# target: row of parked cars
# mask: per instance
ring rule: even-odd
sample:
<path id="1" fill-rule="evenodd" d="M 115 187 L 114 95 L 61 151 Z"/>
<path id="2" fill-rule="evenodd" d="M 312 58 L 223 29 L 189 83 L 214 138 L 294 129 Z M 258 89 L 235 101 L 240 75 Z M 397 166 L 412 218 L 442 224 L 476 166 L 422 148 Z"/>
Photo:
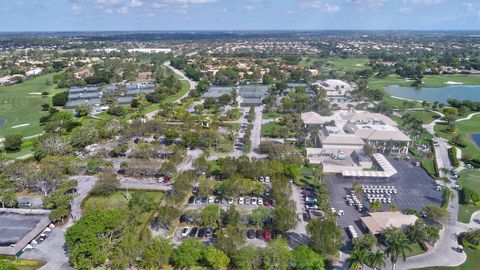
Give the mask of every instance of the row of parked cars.
<path id="1" fill-rule="evenodd" d="M 188 201 L 189 204 L 207 204 L 205 203 L 213 204 L 211 203 L 220 204 L 231 205 L 235 203 L 239 205 L 256 205 L 260 206 L 262 205 L 267 207 L 271 206 L 275 204 L 274 200 L 269 198 L 255 197 L 239 197 L 236 201 L 234 198 L 230 197 L 208 196 L 191 196 Z"/>
<path id="2" fill-rule="evenodd" d="M 317 195 L 314 191 L 312 187 L 303 187 L 301 193 L 304 198 L 305 204 L 305 209 L 308 210 L 318 210 L 319 208 L 317 202 L 317 198 L 316 200 Z"/>
<path id="3" fill-rule="evenodd" d="M 214 230 L 210 227 L 194 227 L 192 228 L 188 227 L 184 227 L 181 231 L 181 236 L 184 237 L 190 236 L 191 237 L 206 238 L 210 238 L 214 236 Z"/>
<path id="4" fill-rule="evenodd" d="M 262 229 L 257 230 L 251 229 L 247 229 L 249 230 L 242 230 L 242 236 L 245 238 L 252 239 L 256 238 L 259 239 L 263 239 L 267 241 L 271 239 L 275 239 L 277 236 L 278 235 L 276 231 L 268 230 L 260 230 Z"/>

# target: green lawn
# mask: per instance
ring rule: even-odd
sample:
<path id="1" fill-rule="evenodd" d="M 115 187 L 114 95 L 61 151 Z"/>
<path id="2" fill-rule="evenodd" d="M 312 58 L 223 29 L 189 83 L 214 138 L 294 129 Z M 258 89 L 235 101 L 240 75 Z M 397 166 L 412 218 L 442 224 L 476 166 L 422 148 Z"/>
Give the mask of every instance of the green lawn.
<path id="1" fill-rule="evenodd" d="M 428 124 L 432 122 L 438 118 L 439 116 L 439 115 L 429 111 L 410 111 L 403 113 L 405 114 L 407 113 L 415 115 L 415 116 L 425 124 Z"/>
<path id="2" fill-rule="evenodd" d="M 427 75 L 423 78 L 423 82 L 422 87 L 435 88 L 449 86 L 445 83 L 449 81 L 460 82 L 466 85 L 480 85 L 480 75 L 465 75 L 459 74 L 457 75 Z M 407 86 L 411 86 L 412 82 L 411 81 L 407 81 L 403 78 L 397 75 L 393 74 L 383 78 L 373 78 L 369 79 L 368 86 L 371 88 L 383 89 L 388 86 L 394 85 Z"/>
<path id="3" fill-rule="evenodd" d="M 343 59 L 339 58 L 337 59 L 333 59 L 329 61 L 329 62 L 336 70 L 345 72 L 350 71 L 358 71 L 363 70 L 369 68 L 368 64 L 370 60 L 367 58 L 351 58 Z"/>
<path id="4" fill-rule="evenodd" d="M 406 252 L 406 257 L 410 257 L 418 255 L 427 252 L 423 250 L 422 250 L 420 246 L 421 245 L 415 244 L 411 244 L 409 245 L 411 249 L 411 250 Z"/>
<path id="5" fill-rule="evenodd" d="M 457 182 L 461 187 L 466 187 L 480 194 L 480 171 L 474 170 L 464 170 L 459 173 L 459 178 Z M 475 212 L 480 210 L 480 206 L 470 205 L 462 205 L 461 203 L 459 210 L 458 219 L 460 222 L 467 223 L 470 221 L 471 215 Z"/>
<path id="6" fill-rule="evenodd" d="M 277 134 L 283 129 L 283 125 L 276 123 L 266 123 L 268 124 L 263 124 L 261 130 L 261 136 L 264 137 L 273 137 L 272 134 L 272 129 L 274 128 L 278 131 L 276 132 Z"/>
<path id="7" fill-rule="evenodd" d="M 466 146 L 466 147 L 461 149 L 463 157 L 480 158 L 480 150 L 475 144 L 468 136 L 472 133 L 480 132 L 480 115 L 476 115 L 472 119 L 456 123 L 457 133 L 461 135 Z M 447 126 L 443 124 L 436 124 L 435 127 L 435 131 L 438 136 L 445 138 L 450 140 L 456 134 L 452 134 L 446 131 Z"/>
<path id="8" fill-rule="evenodd" d="M 8 86 L 0 87 L 0 119 L 4 119 L 8 122 L 0 128 L 0 137 L 3 137 L 8 134 L 13 133 L 19 133 L 25 136 L 29 136 L 41 133 L 43 129 L 40 125 L 39 118 L 47 114 L 47 112 L 41 112 L 41 106 L 43 103 L 47 103 L 51 104 L 51 96 L 64 90 L 56 89 L 54 84 L 46 85 L 46 79 L 53 79 L 53 74 L 48 74 L 29 79 L 22 83 Z M 50 95 L 46 97 L 31 93 L 39 93 L 47 91 Z M 12 127 L 25 124 L 25 126 L 14 128 Z"/>
<path id="9" fill-rule="evenodd" d="M 96 209 L 106 210 L 121 209 L 127 209 L 128 205 L 128 199 L 127 201 L 126 191 L 118 191 L 107 197 L 102 197 L 90 196 L 86 198 L 83 202 L 82 210 L 86 212 Z M 163 192 L 137 191 L 130 191 L 130 196 L 134 193 L 141 193 L 143 194 L 150 193 L 155 195 L 155 199 L 159 202 L 163 196 Z"/>
<path id="10" fill-rule="evenodd" d="M 0 256 L 0 260 L 2 260 L 9 264 L 12 264 L 16 269 L 21 270 L 33 270 L 37 269 L 41 267 L 45 264 L 45 262 L 40 260 L 22 259 L 15 258 L 10 256 Z"/>

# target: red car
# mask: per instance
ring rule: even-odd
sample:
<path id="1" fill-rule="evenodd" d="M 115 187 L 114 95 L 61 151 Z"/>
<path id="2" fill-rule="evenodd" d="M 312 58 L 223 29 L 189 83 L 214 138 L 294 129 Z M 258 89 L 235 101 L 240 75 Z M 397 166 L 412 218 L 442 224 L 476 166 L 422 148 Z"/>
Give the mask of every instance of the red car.
<path id="1" fill-rule="evenodd" d="M 263 205 L 266 207 L 270 206 L 271 204 L 270 200 L 266 198 L 263 200 Z"/>
<path id="2" fill-rule="evenodd" d="M 263 234 L 264 239 L 267 241 L 271 239 L 271 231 L 269 230 L 265 230 Z"/>
<path id="3" fill-rule="evenodd" d="M 256 238 L 259 239 L 263 239 L 263 231 L 261 230 L 257 230 L 256 233 Z"/>

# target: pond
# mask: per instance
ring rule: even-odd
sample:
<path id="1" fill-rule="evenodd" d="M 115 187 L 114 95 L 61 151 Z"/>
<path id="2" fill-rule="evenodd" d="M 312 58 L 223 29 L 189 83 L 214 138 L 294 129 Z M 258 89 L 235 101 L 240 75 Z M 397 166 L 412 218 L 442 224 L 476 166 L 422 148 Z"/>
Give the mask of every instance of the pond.
<path id="1" fill-rule="evenodd" d="M 1 126 L 5 125 L 7 121 L 5 120 L 0 118 L 0 126 Z"/>
<path id="2" fill-rule="evenodd" d="M 474 134 L 470 134 L 470 138 L 477 146 L 478 147 L 480 148 L 480 133 L 472 133 Z"/>
<path id="3" fill-rule="evenodd" d="M 443 103 L 447 103 L 447 99 L 456 99 L 463 100 L 480 101 L 480 85 L 453 85 L 440 88 L 425 88 L 403 87 L 396 85 L 387 87 L 385 91 L 391 95 L 397 97 L 415 100 L 427 101 L 432 103 L 436 101 Z"/>

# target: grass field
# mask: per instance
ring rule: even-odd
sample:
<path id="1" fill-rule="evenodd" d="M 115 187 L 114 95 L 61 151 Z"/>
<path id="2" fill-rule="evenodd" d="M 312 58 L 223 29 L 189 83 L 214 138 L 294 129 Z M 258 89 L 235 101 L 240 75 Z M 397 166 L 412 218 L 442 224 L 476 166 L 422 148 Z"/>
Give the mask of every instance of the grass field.
<path id="1" fill-rule="evenodd" d="M 403 113 L 405 114 L 407 113 L 415 115 L 415 116 L 425 124 L 428 124 L 432 122 L 438 118 L 439 116 L 439 115 L 429 111 L 410 111 Z"/>
<path id="2" fill-rule="evenodd" d="M 411 249 L 411 250 L 406 252 L 406 257 L 410 257 L 415 256 L 420 254 L 425 253 L 425 251 L 421 249 L 420 245 L 416 244 L 411 244 L 409 245 Z"/>
<path id="3" fill-rule="evenodd" d="M 463 83 L 465 85 L 480 85 L 480 75 L 465 75 L 459 74 L 457 75 L 427 75 L 423 78 L 423 82 L 422 87 L 435 88 L 444 87 L 448 86 L 445 82 L 451 81 Z M 388 86 L 394 85 L 407 86 L 411 86 L 412 82 L 411 81 L 407 81 L 403 78 L 393 74 L 388 76 L 385 78 L 371 78 L 368 83 L 369 88 L 383 89 Z"/>
<path id="4" fill-rule="evenodd" d="M 41 133 L 43 130 L 39 123 L 39 118 L 47 113 L 41 111 L 41 106 L 43 103 L 47 103 L 51 104 L 51 96 L 64 90 L 54 88 L 56 87 L 53 84 L 49 85 L 45 84 L 47 79 L 52 79 L 53 74 L 48 74 L 29 79 L 22 83 L 3 87 L 0 87 L 0 119 L 4 119 L 8 122 L 0 128 L 0 137 L 3 137 L 8 134 L 13 133 L 19 133 L 25 136 L 29 136 Z M 40 93 L 43 92 L 48 92 L 50 96 L 44 97 L 40 95 L 30 93 Z M 26 125 L 18 128 L 11 128 L 19 125 Z"/>
<path id="5" fill-rule="evenodd" d="M 465 157 L 480 158 L 480 150 L 470 138 L 469 135 L 472 133 L 480 132 L 480 115 L 472 117 L 472 119 L 456 123 L 457 130 L 456 134 L 452 134 L 445 130 L 448 128 L 445 124 L 438 123 L 435 127 L 435 131 L 438 136 L 451 140 L 450 139 L 457 134 L 461 135 L 464 143 L 466 147 L 461 149 L 462 151 L 462 156 Z"/>
<path id="6" fill-rule="evenodd" d="M 283 129 L 283 125 L 277 123 L 273 123 L 267 123 L 262 125 L 261 132 L 261 136 L 264 137 L 272 137 L 272 130 L 275 126 L 276 131 L 277 129 L 277 134 Z M 286 135 L 288 135 L 287 133 Z"/>
<path id="7" fill-rule="evenodd" d="M 128 202 L 127 197 L 125 191 L 118 191 L 107 197 L 98 197 L 90 196 L 85 199 L 82 207 L 83 211 L 88 212 L 95 209 L 107 210 L 120 209 L 126 210 L 128 206 Z M 135 191 L 134 191 L 131 191 L 130 194 L 131 195 L 135 193 L 140 193 L 144 194 L 149 193 L 154 195 L 156 200 L 160 201 L 163 196 L 162 192 Z"/>
<path id="8" fill-rule="evenodd" d="M 346 59 L 335 59 L 328 61 L 336 70 L 345 72 L 350 71 L 358 71 L 363 70 L 368 68 L 369 59 L 367 58 L 348 58 Z"/>
<path id="9" fill-rule="evenodd" d="M 0 259 L 4 261 L 8 264 L 12 264 L 16 269 L 21 270 L 34 270 L 38 269 L 44 265 L 46 263 L 43 261 L 38 260 L 22 259 L 18 259 L 13 257 L 7 256 L 1 256 Z M 10 268 L 6 268 L 4 269 L 8 269 Z"/>
<path id="10" fill-rule="evenodd" d="M 459 178 L 457 182 L 461 187 L 466 187 L 480 194 L 480 171 L 474 170 L 464 170 L 459 173 Z M 458 219 L 460 222 L 467 223 L 470 221 L 471 215 L 475 212 L 480 210 L 480 206 L 470 205 L 460 205 Z"/>

